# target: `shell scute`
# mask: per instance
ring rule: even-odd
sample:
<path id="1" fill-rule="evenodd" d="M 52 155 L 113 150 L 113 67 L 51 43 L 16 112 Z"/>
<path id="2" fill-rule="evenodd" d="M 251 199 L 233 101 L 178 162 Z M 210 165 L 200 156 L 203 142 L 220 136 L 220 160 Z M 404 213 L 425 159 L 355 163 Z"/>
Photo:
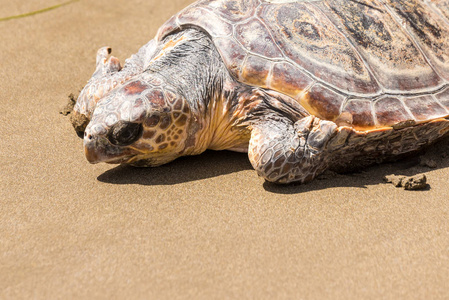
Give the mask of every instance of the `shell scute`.
<path id="1" fill-rule="evenodd" d="M 164 23 L 164 25 L 159 28 L 157 34 L 156 33 L 156 38 L 159 42 L 160 41 L 166 36 L 172 32 L 173 32 L 179 29 L 179 25 L 177 23 L 177 15 L 174 15 L 168 20 Z"/>
<path id="2" fill-rule="evenodd" d="M 258 2 L 257 0 L 219 0 L 215 1 L 206 1 L 211 8 L 221 16 L 226 19 L 234 23 L 242 21 L 254 15 Z"/>
<path id="3" fill-rule="evenodd" d="M 272 39 L 268 30 L 259 20 L 254 18 L 246 22 L 240 24 L 236 26 L 236 37 L 239 42 L 248 50 L 254 53 L 259 54 L 268 58 L 282 58 L 283 55 L 275 43 Z"/>
<path id="4" fill-rule="evenodd" d="M 290 63 L 282 62 L 274 65 L 272 70 L 271 75 L 268 81 L 269 82 L 268 87 L 275 90 L 280 90 L 290 96 L 294 98 L 300 93 L 313 83 L 313 79 L 312 79 L 303 72 L 296 66 Z"/>
<path id="5" fill-rule="evenodd" d="M 423 52 L 434 68 L 435 67 L 439 74 L 447 80 L 449 79 L 449 30 L 443 26 L 444 21 L 437 13 L 425 6 L 422 2 L 415 0 L 387 0 L 386 2 L 406 26 L 407 30 L 414 38 L 421 48 Z"/>
<path id="6" fill-rule="evenodd" d="M 429 2 L 429 5 L 432 5 L 435 10 L 445 19 L 444 21 L 448 22 L 449 20 L 449 2 L 446 0 L 432 0 L 430 4 Z"/>
<path id="7" fill-rule="evenodd" d="M 344 91 L 351 91 L 357 93 L 377 93 L 379 88 L 359 56 L 332 24 L 320 11 L 310 4 L 302 3 L 288 3 L 276 5 L 264 5 L 260 13 L 266 24 L 270 29 L 276 41 L 287 57 L 318 78 Z"/>
<path id="8" fill-rule="evenodd" d="M 217 20 L 217 16 L 212 12 L 207 9 L 200 7 L 192 7 L 185 10 L 179 14 L 178 19 L 178 24 L 181 26 L 188 24 L 194 25 L 203 28 L 207 28 L 208 33 L 213 37 L 228 36 L 232 34 L 233 30 L 232 26 L 226 22 L 222 20 Z"/>
<path id="9" fill-rule="evenodd" d="M 441 91 L 435 94 L 435 97 L 439 103 L 445 107 L 445 108 L 449 110 L 449 86 Z"/>
<path id="10" fill-rule="evenodd" d="M 418 121 L 425 121 L 431 119 L 439 118 L 447 116 L 449 112 L 438 103 L 432 95 L 425 95 L 423 96 L 411 97 L 405 98 L 404 102 L 407 107 Z"/>
<path id="11" fill-rule="evenodd" d="M 375 115 L 377 119 L 378 126 L 391 126 L 395 124 L 402 123 L 414 118 L 408 113 L 403 104 L 398 98 L 394 97 L 385 97 L 374 102 L 374 109 Z"/>
<path id="12" fill-rule="evenodd" d="M 319 117 L 323 119 L 328 120 L 334 121 L 340 114 L 340 108 L 345 100 L 345 96 L 337 93 L 324 86 L 316 83 L 304 97 L 300 99 L 300 103 L 310 112 Z"/>
<path id="13" fill-rule="evenodd" d="M 225 37 L 227 38 L 219 38 L 215 39 L 215 41 L 217 48 L 221 55 L 223 60 L 227 66 L 232 75 L 236 78 L 238 78 L 241 71 L 241 68 L 247 53 L 234 38 Z"/>
<path id="14" fill-rule="evenodd" d="M 251 85 L 259 86 L 263 87 L 267 87 L 267 81 L 271 66 L 273 62 L 267 62 L 266 59 L 256 56 L 249 56 L 246 60 L 245 64 L 242 68 L 241 78 L 247 83 Z"/>
<path id="15" fill-rule="evenodd" d="M 375 122 L 373 117 L 371 105 L 371 101 L 367 100 L 357 99 L 350 99 L 345 105 L 342 113 L 347 112 L 351 115 L 352 119 L 352 126 L 355 128 L 375 128 Z"/>
<path id="16" fill-rule="evenodd" d="M 409 36 L 379 2 L 375 0 L 346 1 L 330 0 L 322 3 L 322 9 L 334 24 L 343 30 L 345 34 L 370 66 L 377 80 L 385 89 L 393 91 L 412 91 L 437 86 L 442 83 L 441 79 L 426 61 Z"/>

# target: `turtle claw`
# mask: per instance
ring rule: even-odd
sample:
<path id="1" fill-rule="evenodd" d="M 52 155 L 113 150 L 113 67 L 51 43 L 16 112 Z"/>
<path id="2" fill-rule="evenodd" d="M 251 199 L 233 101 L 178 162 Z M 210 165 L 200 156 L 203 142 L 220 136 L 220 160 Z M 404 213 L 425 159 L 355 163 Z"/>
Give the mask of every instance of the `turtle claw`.
<path id="1" fill-rule="evenodd" d="M 101 76 L 108 73 L 110 74 L 115 73 L 121 70 L 122 68 L 119 59 L 113 56 L 109 56 L 113 50 L 109 47 L 102 47 L 97 51 L 96 62 L 96 70 L 94 74 L 94 77 Z"/>
<path id="2" fill-rule="evenodd" d="M 120 71 L 122 68 L 121 64 L 118 58 L 111 56 L 107 62 L 106 67 L 106 72 L 110 73 L 114 73 Z"/>
<path id="3" fill-rule="evenodd" d="M 97 52 L 96 59 L 96 63 L 97 67 L 100 65 L 105 63 L 108 57 L 111 53 L 112 51 L 112 47 L 106 47 L 108 46 L 100 48 Z"/>

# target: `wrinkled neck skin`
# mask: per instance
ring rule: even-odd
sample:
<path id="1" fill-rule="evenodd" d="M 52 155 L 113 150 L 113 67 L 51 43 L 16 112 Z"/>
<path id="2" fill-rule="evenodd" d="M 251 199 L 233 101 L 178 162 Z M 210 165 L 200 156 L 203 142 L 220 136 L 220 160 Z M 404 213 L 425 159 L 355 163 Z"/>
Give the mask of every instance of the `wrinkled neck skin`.
<path id="1" fill-rule="evenodd" d="M 177 93 L 183 97 L 188 104 L 192 113 L 189 124 L 188 135 L 182 155 L 193 155 L 201 153 L 207 149 L 219 150 L 228 149 L 245 152 L 247 151 L 247 146 L 250 136 L 250 132 L 244 124 L 244 120 L 247 116 L 248 107 L 242 107 L 243 101 L 239 102 L 238 98 L 247 98 L 246 105 L 250 102 L 250 95 L 254 89 L 238 82 L 232 78 L 209 36 L 197 30 L 191 29 L 170 36 L 162 48 L 166 49 L 175 44 L 174 48 L 155 58 L 145 70 L 152 72 L 154 77 L 161 77 L 170 86 L 176 89 Z"/>
<path id="2" fill-rule="evenodd" d="M 278 113 L 290 119 L 294 122 L 309 114 L 295 101 L 289 97 L 273 91 L 269 91 L 262 88 L 249 86 L 234 79 L 230 74 L 211 38 L 206 34 L 194 29 L 189 29 L 172 36 L 163 48 L 182 39 L 187 39 L 171 51 L 157 59 L 158 55 L 146 69 L 153 72 L 154 76 L 160 76 L 171 86 L 176 88 L 178 93 L 186 99 L 192 112 L 189 127 L 189 135 L 185 143 L 186 147 L 182 155 L 192 155 L 201 153 L 207 149 L 218 150 L 231 150 L 241 152 L 247 152 L 250 138 L 252 125 L 271 112 Z"/>
<path id="3" fill-rule="evenodd" d="M 259 122 L 269 114 L 279 114 L 294 122 L 310 114 L 295 100 L 277 92 L 247 85 L 238 81 L 231 76 L 212 40 L 207 34 L 195 29 L 188 29 L 167 38 L 162 49 L 169 49 L 171 45 L 176 44 L 173 50 L 157 55 L 145 70 L 153 72 L 154 76 L 162 77 L 170 86 L 175 87 L 179 95 L 185 98 L 192 113 L 189 126 L 189 134 L 182 155 L 192 155 L 201 153 L 207 149 L 218 150 L 231 150 L 241 152 L 247 152 L 252 128 L 255 123 Z"/>

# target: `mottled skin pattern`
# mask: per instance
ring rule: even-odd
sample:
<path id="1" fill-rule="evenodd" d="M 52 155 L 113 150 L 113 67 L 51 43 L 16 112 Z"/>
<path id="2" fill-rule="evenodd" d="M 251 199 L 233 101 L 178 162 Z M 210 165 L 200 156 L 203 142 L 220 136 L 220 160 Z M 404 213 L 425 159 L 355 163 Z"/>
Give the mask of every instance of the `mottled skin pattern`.
<path id="1" fill-rule="evenodd" d="M 249 159 L 259 175 L 272 182 L 283 183 L 309 181 L 328 168 L 338 171 L 352 170 L 413 153 L 445 136 L 449 130 L 449 1 L 381 0 L 200 0 L 171 18 L 159 30 L 157 36 L 130 58 L 122 68 L 117 58 L 109 57 L 110 49 L 102 48 L 97 53 L 97 69 L 77 100 L 72 119 L 76 131 L 83 135 L 86 155 L 90 162 L 126 163 L 138 166 L 158 166 L 184 155 L 196 155 L 208 149 L 248 152 Z"/>

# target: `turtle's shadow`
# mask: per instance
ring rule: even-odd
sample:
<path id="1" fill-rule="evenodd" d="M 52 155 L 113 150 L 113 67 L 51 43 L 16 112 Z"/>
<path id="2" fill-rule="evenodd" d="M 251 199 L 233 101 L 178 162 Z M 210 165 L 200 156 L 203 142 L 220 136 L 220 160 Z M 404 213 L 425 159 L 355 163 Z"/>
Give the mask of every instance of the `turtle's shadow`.
<path id="1" fill-rule="evenodd" d="M 306 184 L 301 184 L 279 185 L 268 182 L 264 182 L 264 189 L 270 192 L 280 194 L 297 194 L 309 191 L 319 190 L 323 190 L 328 188 L 341 187 L 366 188 L 368 186 L 380 184 L 385 184 L 383 179 L 385 176 L 393 174 L 398 175 L 412 176 L 430 171 L 430 168 L 418 165 L 420 161 L 419 156 L 395 162 L 371 166 L 360 172 L 340 174 L 328 171 L 318 177 L 311 182 Z M 428 184 L 426 189 L 420 191 L 427 191 L 432 188 Z M 449 163 L 444 166 L 449 167 Z"/>
<path id="2" fill-rule="evenodd" d="M 205 179 L 247 170 L 253 170 L 246 154 L 224 151 L 208 151 L 197 156 L 182 157 L 171 163 L 155 168 L 139 168 L 123 165 L 118 166 L 103 173 L 97 179 L 102 182 L 114 184 L 166 185 L 171 185 Z M 348 187 L 365 188 L 371 185 L 382 184 L 384 176 L 392 174 L 411 176 L 431 171 L 431 168 L 421 165 L 420 161 L 433 160 L 436 164 L 436 169 L 449 168 L 449 139 L 431 146 L 423 155 L 417 155 L 395 162 L 385 163 L 367 168 L 361 172 L 344 174 L 326 173 L 320 176 L 310 183 L 304 184 L 277 185 L 267 182 L 263 183 L 263 188 L 269 192 L 283 194 L 293 194 L 336 187 Z"/>
<path id="3" fill-rule="evenodd" d="M 340 174 L 329 172 L 323 174 L 308 184 L 304 184 L 278 185 L 267 182 L 264 183 L 264 189 L 272 193 L 287 194 L 295 194 L 308 191 L 319 190 L 335 187 L 350 187 L 365 188 L 371 185 L 384 184 L 383 177 L 393 174 L 398 175 L 412 176 L 432 171 L 438 169 L 449 168 L 449 136 L 425 149 L 420 153 L 394 162 L 384 163 L 372 166 L 355 173 Z M 427 188 L 419 192 L 424 192 L 431 189 L 432 182 L 428 182 Z"/>
<path id="4" fill-rule="evenodd" d="M 116 184 L 129 184 L 152 185 L 170 185 L 206 179 L 245 170 L 253 169 L 246 154 L 239 153 L 228 151 L 207 151 L 199 156 L 192 156 L 182 157 L 170 163 L 154 168 L 140 168 L 124 165 L 120 165 L 105 172 L 96 178 L 101 182 Z"/>

